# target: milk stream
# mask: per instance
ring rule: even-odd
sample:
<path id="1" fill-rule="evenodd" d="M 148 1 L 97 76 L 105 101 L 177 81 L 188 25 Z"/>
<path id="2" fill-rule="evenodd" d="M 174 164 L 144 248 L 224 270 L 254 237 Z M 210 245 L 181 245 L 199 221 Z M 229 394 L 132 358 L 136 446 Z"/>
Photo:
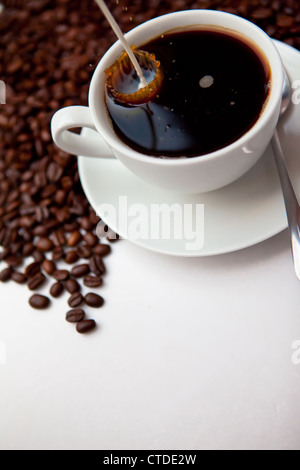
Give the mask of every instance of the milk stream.
<path id="1" fill-rule="evenodd" d="M 104 1 L 102 0 L 95 0 L 97 4 L 102 11 L 108 22 L 118 38 L 121 42 L 131 61 L 133 65 L 140 80 L 139 89 L 147 86 L 148 84 L 144 76 L 141 68 L 128 42 L 125 38 L 121 30 Z"/>

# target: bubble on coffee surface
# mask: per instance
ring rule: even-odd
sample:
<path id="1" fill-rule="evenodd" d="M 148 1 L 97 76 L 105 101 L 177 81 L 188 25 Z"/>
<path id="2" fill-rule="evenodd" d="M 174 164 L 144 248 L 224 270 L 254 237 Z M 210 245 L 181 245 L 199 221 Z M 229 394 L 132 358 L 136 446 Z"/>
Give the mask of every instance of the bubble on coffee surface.
<path id="1" fill-rule="evenodd" d="M 207 88 L 211 87 L 214 83 L 214 78 L 210 75 L 206 75 L 200 79 L 199 84 L 201 88 Z"/>
<path id="2" fill-rule="evenodd" d="M 122 103 L 130 105 L 141 104 L 151 101 L 158 93 L 161 87 L 163 79 L 163 74 L 160 66 L 160 62 L 156 60 L 155 55 L 148 52 L 136 49 L 132 45 L 132 49 L 143 73 L 147 86 L 143 86 L 127 53 L 123 52 L 117 61 L 110 67 L 105 70 L 106 76 L 106 90 L 113 98 Z"/>

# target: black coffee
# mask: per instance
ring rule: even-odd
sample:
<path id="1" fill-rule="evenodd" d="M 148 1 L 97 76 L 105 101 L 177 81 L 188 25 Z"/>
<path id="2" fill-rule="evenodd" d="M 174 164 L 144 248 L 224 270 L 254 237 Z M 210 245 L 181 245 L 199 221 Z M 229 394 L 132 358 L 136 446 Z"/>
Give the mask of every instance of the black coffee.
<path id="1" fill-rule="evenodd" d="M 160 62 L 164 75 L 163 84 L 156 97 L 147 104 L 133 105 L 126 105 L 119 102 L 107 93 L 106 100 L 109 113 L 116 133 L 121 140 L 135 150 L 153 156 L 178 157 L 182 156 L 191 157 L 206 154 L 222 148 L 234 142 L 253 126 L 259 117 L 270 88 L 270 70 L 253 46 L 236 37 L 216 31 L 194 30 L 165 34 L 143 45 L 138 48 L 153 53 Z M 137 90 L 139 82 L 135 72 L 131 71 L 119 83 L 120 91 L 127 93 Z"/>

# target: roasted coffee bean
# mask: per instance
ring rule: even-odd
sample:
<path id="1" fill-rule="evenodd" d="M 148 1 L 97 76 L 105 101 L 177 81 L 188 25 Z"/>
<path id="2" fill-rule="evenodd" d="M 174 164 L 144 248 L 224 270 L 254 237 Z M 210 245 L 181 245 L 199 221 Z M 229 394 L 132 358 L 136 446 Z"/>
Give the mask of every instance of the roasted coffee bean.
<path id="1" fill-rule="evenodd" d="M 14 201 L 10 203 L 6 206 L 6 212 L 7 214 L 13 211 L 19 207 L 20 203 L 20 201 Z"/>
<path id="2" fill-rule="evenodd" d="M 65 270 L 55 270 L 52 275 L 56 280 L 60 281 L 64 281 L 68 279 L 70 274 L 69 271 Z"/>
<path id="3" fill-rule="evenodd" d="M 36 309 L 44 309 L 48 307 L 50 303 L 50 299 L 47 297 L 43 295 L 38 294 L 34 294 L 34 295 L 30 297 L 29 302 L 30 306 Z"/>
<path id="4" fill-rule="evenodd" d="M 72 250 L 68 252 L 67 253 L 65 257 L 65 262 L 68 264 L 73 264 L 78 261 L 79 257 L 76 251 Z"/>
<path id="5" fill-rule="evenodd" d="M 14 271 L 13 271 L 11 275 L 11 279 L 15 281 L 15 282 L 19 284 L 23 284 L 26 283 L 27 279 L 26 275 L 20 272 Z"/>
<path id="6" fill-rule="evenodd" d="M 70 191 L 73 187 L 74 183 L 71 177 L 69 176 L 64 176 L 61 180 L 61 184 L 64 189 L 68 191 Z"/>
<path id="7" fill-rule="evenodd" d="M 75 308 L 81 305 L 84 299 L 81 293 L 77 292 L 76 292 L 72 294 L 68 301 L 68 305 L 72 308 Z"/>
<path id="8" fill-rule="evenodd" d="M 262 7 L 255 10 L 251 13 L 251 17 L 254 19 L 259 20 L 264 20 L 272 16 L 273 14 L 273 10 L 270 8 L 266 8 Z"/>
<path id="9" fill-rule="evenodd" d="M 90 288 L 96 288 L 101 286 L 103 282 L 103 280 L 101 276 L 97 276 L 89 275 L 84 278 L 84 285 Z"/>
<path id="10" fill-rule="evenodd" d="M 99 295 L 94 293 L 87 293 L 84 299 L 86 304 L 90 306 L 91 307 L 97 308 L 101 307 L 104 303 L 104 299 Z"/>
<path id="11" fill-rule="evenodd" d="M 46 278 L 43 273 L 39 272 L 29 279 L 28 283 L 28 287 L 30 290 L 34 290 L 41 286 L 46 280 Z"/>
<path id="12" fill-rule="evenodd" d="M 88 264 L 83 264 L 75 266 L 74 266 L 71 271 L 72 276 L 78 278 L 83 277 L 89 273 L 90 272 L 90 268 Z"/>
<path id="13" fill-rule="evenodd" d="M 82 217 L 80 221 L 80 224 L 81 228 L 87 231 L 92 230 L 94 227 L 89 218 L 90 217 Z"/>
<path id="14" fill-rule="evenodd" d="M 64 287 L 62 283 L 58 281 L 52 285 L 50 289 L 50 295 L 55 298 L 59 297 L 63 292 L 64 291 Z"/>
<path id="15" fill-rule="evenodd" d="M 63 168 L 60 166 L 55 162 L 51 162 L 48 167 L 47 170 L 47 177 L 50 183 L 58 182 L 59 181 L 63 174 Z"/>
<path id="16" fill-rule="evenodd" d="M 90 232 L 87 232 L 84 236 L 83 238 L 84 240 L 89 246 L 94 247 L 98 244 L 99 240 L 97 236 Z"/>
<path id="17" fill-rule="evenodd" d="M 0 233 L 0 243 L 1 243 L 3 247 L 8 248 L 11 242 L 11 230 L 7 229 L 8 228 L 3 228 Z"/>
<path id="18" fill-rule="evenodd" d="M 63 246 L 66 242 L 66 238 L 65 234 L 63 230 L 60 229 L 53 232 L 52 237 L 53 244 L 57 247 Z"/>
<path id="19" fill-rule="evenodd" d="M 50 260 L 46 259 L 45 259 L 42 264 L 42 268 L 48 275 L 52 275 L 56 270 L 56 266 L 54 262 Z"/>
<path id="20" fill-rule="evenodd" d="M 58 206 L 62 206 L 65 202 L 67 195 L 66 191 L 59 189 L 56 193 L 54 197 L 56 202 Z"/>
<path id="21" fill-rule="evenodd" d="M 6 263 L 10 266 L 12 267 L 16 267 L 21 265 L 23 261 L 22 257 L 15 255 L 10 255 L 5 258 Z"/>
<path id="22" fill-rule="evenodd" d="M 76 280 L 72 279 L 67 279 L 69 280 L 66 280 L 64 285 L 67 291 L 72 294 L 81 290 L 81 286 L 80 285 Z"/>
<path id="23" fill-rule="evenodd" d="M 99 216 L 96 214 L 94 210 L 90 207 L 90 211 L 89 218 L 93 227 L 95 227 L 99 224 L 100 220 Z"/>
<path id="24" fill-rule="evenodd" d="M 41 192 L 41 196 L 42 198 L 46 198 L 51 196 L 55 193 L 57 188 L 56 185 L 52 184 L 51 184 L 44 186 Z"/>
<path id="25" fill-rule="evenodd" d="M 79 230 L 75 230 L 77 231 L 72 232 L 69 237 L 67 241 L 67 243 L 69 247 L 73 247 L 77 245 L 81 241 L 82 237 L 82 236 Z"/>
<path id="26" fill-rule="evenodd" d="M 35 221 L 34 217 L 28 216 L 23 216 L 19 218 L 19 226 L 25 228 L 32 228 L 35 223 Z"/>
<path id="27" fill-rule="evenodd" d="M 33 257 L 36 262 L 41 263 L 42 263 L 45 258 L 45 255 L 39 250 L 35 250 L 32 254 Z"/>
<path id="28" fill-rule="evenodd" d="M 9 194 L 7 198 L 8 207 L 7 205 L 6 210 L 8 212 L 9 203 L 16 202 L 17 204 L 17 206 L 12 208 L 17 208 L 20 203 L 20 201 L 18 199 L 20 194 L 18 189 L 16 189 L 9 193 Z"/>
<path id="29" fill-rule="evenodd" d="M 2 221 L 4 222 L 8 222 L 9 224 L 11 220 L 18 216 L 18 211 L 16 210 L 11 212 L 5 214 L 5 215 L 2 216 Z"/>
<path id="30" fill-rule="evenodd" d="M 276 23 L 278 27 L 287 28 L 291 28 L 291 27 L 294 23 L 294 19 L 292 16 L 286 15 L 278 15 L 276 21 Z"/>
<path id="31" fill-rule="evenodd" d="M 34 184 L 39 187 L 42 187 L 46 185 L 47 184 L 47 180 L 46 175 L 44 171 L 38 171 L 34 176 Z"/>
<path id="32" fill-rule="evenodd" d="M 44 201 L 45 200 L 41 201 L 41 205 L 35 208 L 35 217 L 37 222 L 40 223 L 49 218 L 49 211 L 45 203 L 43 206 L 42 204 Z"/>
<path id="33" fill-rule="evenodd" d="M 34 244 L 30 242 L 26 242 L 22 249 L 22 256 L 25 258 L 31 255 L 35 249 Z"/>
<path id="34" fill-rule="evenodd" d="M 53 247 L 53 243 L 50 239 L 45 237 L 41 237 L 37 242 L 36 245 L 39 250 L 43 252 L 47 252 L 51 250 Z"/>
<path id="35" fill-rule="evenodd" d="M 2 282 L 6 282 L 10 280 L 11 278 L 12 272 L 13 274 L 13 269 L 10 267 L 3 269 L 0 273 L 0 281 Z"/>
<path id="36" fill-rule="evenodd" d="M 76 231 L 80 228 L 79 223 L 75 221 L 71 221 L 73 222 L 66 223 L 63 225 L 64 231 L 70 233 Z"/>
<path id="37" fill-rule="evenodd" d="M 30 181 L 34 176 L 34 172 L 30 170 L 29 170 L 25 172 L 21 175 L 21 181 Z"/>
<path id="38" fill-rule="evenodd" d="M 99 244 L 95 246 L 93 252 L 94 250 L 94 254 L 96 254 L 102 256 L 102 257 L 107 255 L 111 252 L 111 248 L 110 245 L 106 244 Z"/>
<path id="39" fill-rule="evenodd" d="M 41 266 L 40 268 L 40 263 L 36 262 L 35 262 L 28 265 L 25 270 L 25 275 L 28 277 L 32 277 L 38 273 L 40 272 Z"/>
<path id="40" fill-rule="evenodd" d="M 85 316 L 85 312 L 81 309 L 73 309 L 69 311 L 68 311 L 66 315 L 66 319 L 68 322 L 75 323 L 79 322 L 83 320 Z"/>
<path id="41" fill-rule="evenodd" d="M 53 261 L 57 261 L 62 260 L 64 256 L 64 252 L 63 247 L 55 247 L 52 251 L 52 259 Z"/>
<path id="42" fill-rule="evenodd" d="M 34 227 L 32 231 L 33 235 L 36 237 L 41 237 L 46 238 L 49 234 L 49 229 L 44 225 L 39 225 L 35 227 Z M 37 246 L 40 250 L 41 251 L 48 251 L 43 249 L 42 249 Z M 43 245 L 43 241 L 40 241 L 41 245 Z"/>
<path id="43" fill-rule="evenodd" d="M 12 244 L 11 242 L 10 248 L 11 254 L 17 255 L 15 254 L 17 254 L 21 251 L 22 247 L 22 246 L 21 242 L 13 242 Z"/>
<path id="44" fill-rule="evenodd" d="M 105 270 L 105 267 L 101 256 L 99 255 L 93 255 L 89 262 L 90 271 L 99 276 L 100 275 L 104 274 Z"/>
<path id="45" fill-rule="evenodd" d="M 88 320 L 83 320 L 77 323 L 76 328 L 77 332 L 83 334 L 91 331 L 96 327 L 96 323 L 94 320 L 90 319 Z"/>
<path id="46" fill-rule="evenodd" d="M 82 244 L 78 246 L 76 250 L 78 255 L 80 258 L 87 259 L 91 257 L 92 255 L 92 249 L 91 247 L 87 245 Z"/>

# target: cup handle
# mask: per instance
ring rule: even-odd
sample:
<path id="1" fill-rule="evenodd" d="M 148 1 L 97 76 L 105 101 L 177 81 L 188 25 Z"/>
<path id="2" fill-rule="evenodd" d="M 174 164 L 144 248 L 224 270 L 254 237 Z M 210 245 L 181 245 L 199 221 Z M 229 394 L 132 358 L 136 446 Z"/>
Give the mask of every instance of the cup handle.
<path id="1" fill-rule="evenodd" d="M 98 132 L 95 127 L 89 108 L 84 106 L 71 106 L 69 107 L 63 108 L 56 112 L 52 118 L 51 123 L 51 131 L 52 137 L 56 145 L 66 152 L 76 155 L 92 157 L 115 158 L 110 148 Z M 68 129 L 77 128 L 78 127 L 86 127 L 93 130 L 92 136 L 86 137 L 82 135 L 73 133 Z"/>

